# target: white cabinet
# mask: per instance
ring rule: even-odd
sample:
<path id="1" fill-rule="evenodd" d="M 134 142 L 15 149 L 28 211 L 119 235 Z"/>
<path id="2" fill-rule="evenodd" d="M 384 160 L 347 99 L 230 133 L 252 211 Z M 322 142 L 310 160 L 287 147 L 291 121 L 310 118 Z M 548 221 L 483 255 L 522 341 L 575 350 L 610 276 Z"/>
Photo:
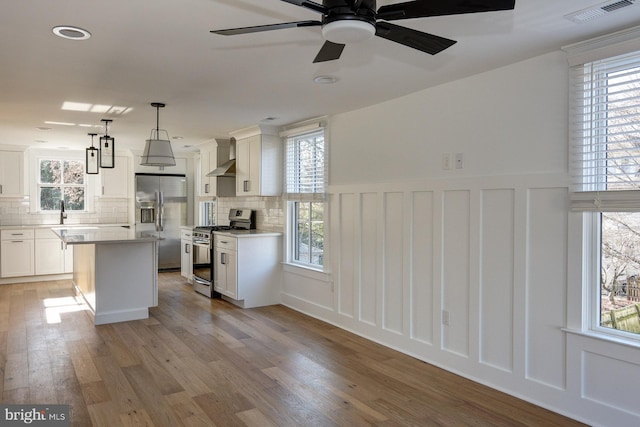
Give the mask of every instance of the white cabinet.
<path id="1" fill-rule="evenodd" d="M 200 155 L 197 161 L 197 178 L 198 182 L 197 186 L 198 196 L 204 197 L 215 196 L 220 196 L 231 197 L 235 196 L 235 178 L 231 176 L 208 177 L 207 174 L 218 167 L 222 163 L 226 162 L 229 157 L 229 140 L 216 140 L 216 142 L 207 143 L 200 146 Z"/>
<path id="2" fill-rule="evenodd" d="M 24 153 L 20 151 L 10 151 L 0 150 L 0 197 L 22 197 L 24 193 Z"/>
<path id="3" fill-rule="evenodd" d="M 35 275 L 42 275 L 70 273 L 73 271 L 73 249 L 71 245 L 65 248 L 62 241 L 49 229 L 35 229 Z"/>
<path id="4" fill-rule="evenodd" d="M 280 196 L 282 191 L 282 143 L 278 136 L 264 134 L 256 134 L 236 141 L 236 196 Z"/>
<path id="5" fill-rule="evenodd" d="M 129 169 L 129 158 L 124 156 L 115 156 L 115 168 L 101 168 L 99 173 L 100 179 L 100 189 L 99 193 L 102 198 L 129 198 L 129 180 L 130 176 Z"/>
<path id="6" fill-rule="evenodd" d="M 0 231 L 0 276 L 4 278 L 9 277 L 30 276 L 34 275 L 34 229 L 7 229 Z"/>
<path id="7" fill-rule="evenodd" d="M 281 235 L 277 233 L 261 233 L 249 233 L 236 237 L 223 233 L 214 233 L 214 289 L 219 292 L 233 303 L 241 307 L 247 308 L 281 303 L 280 296 L 281 268 L 280 262 L 281 244 Z"/>
<path id="8" fill-rule="evenodd" d="M 226 236 L 215 236 L 214 241 L 214 256 L 215 260 L 214 271 L 214 289 L 224 295 L 233 299 L 238 299 L 237 266 L 237 254 L 236 250 L 237 242 L 237 238 Z"/>
<path id="9" fill-rule="evenodd" d="M 191 229 L 181 229 L 181 276 L 185 277 L 190 283 L 192 279 L 193 270 L 192 255 L 192 233 Z"/>

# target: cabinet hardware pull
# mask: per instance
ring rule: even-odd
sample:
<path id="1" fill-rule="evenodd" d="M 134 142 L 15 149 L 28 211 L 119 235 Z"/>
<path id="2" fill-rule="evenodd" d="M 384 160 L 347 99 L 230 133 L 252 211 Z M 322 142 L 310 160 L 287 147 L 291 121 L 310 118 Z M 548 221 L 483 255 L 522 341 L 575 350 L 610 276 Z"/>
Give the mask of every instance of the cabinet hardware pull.
<path id="1" fill-rule="evenodd" d="M 25 241 L 19 240 L 17 241 L 10 241 L 13 243 L 22 243 Z"/>
<path id="2" fill-rule="evenodd" d="M 4 185 L 0 184 L 0 194 L 4 193 L 3 192 L 3 186 Z"/>
<path id="3" fill-rule="evenodd" d="M 185 243 L 185 253 L 190 253 L 190 245 L 187 243 Z"/>
<path id="4" fill-rule="evenodd" d="M 221 253 L 221 264 L 226 264 L 226 253 Z"/>
<path id="5" fill-rule="evenodd" d="M 249 181 L 247 180 L 246 179 L 243 183 L 243 191 L 245 192 L 249 192 Z"/>
<path id="6" fill-rule="evenodd" d="M 205 184 L 205 194 L 208 194 L 209 192 L 209 188 L 210 184 L 206 183 L 208 184 Z"/>
<path id="7" fill-rule="evenodd" d="M 11 233 L 12 236 L 20 236 L 24 235 L 24 233 Z"/>

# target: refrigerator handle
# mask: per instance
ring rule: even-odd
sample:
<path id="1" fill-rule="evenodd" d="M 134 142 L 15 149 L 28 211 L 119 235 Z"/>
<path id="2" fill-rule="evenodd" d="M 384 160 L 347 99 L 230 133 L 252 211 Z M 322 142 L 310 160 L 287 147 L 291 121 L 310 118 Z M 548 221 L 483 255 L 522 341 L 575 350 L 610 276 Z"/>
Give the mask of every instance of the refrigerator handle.
<path id="1" fill-rule="evenodd" d="M 163 228 L 164 224 L 163 223 L 164 200 L 164 196 L 163 192 L 159 191 L 155 192 L 156 196 L 156 221 L 155 225 L 158 232 L 164 231 Z"/>
<path id="2" fill-rule="evenodd" d="M 159 231 L 164 231 L 164 192 L 160 191 L 159 194 L 159 210 L 160 214 L 159 225 Z"/>

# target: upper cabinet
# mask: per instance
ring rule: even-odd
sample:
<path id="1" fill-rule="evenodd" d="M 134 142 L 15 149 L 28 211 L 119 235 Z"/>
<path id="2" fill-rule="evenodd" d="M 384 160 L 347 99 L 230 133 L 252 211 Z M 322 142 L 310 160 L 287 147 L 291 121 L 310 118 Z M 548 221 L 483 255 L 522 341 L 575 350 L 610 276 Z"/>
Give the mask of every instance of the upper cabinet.
<path id="1" fill-rule="evenodd" d="M 197 169 L 198 185 L 197 183 L 198 196 L 205 197 L 210 197 L 223 196 L 230 197 L 235 196 L 235 177 L 231 176 L 214 176 L 210 177 L 206 175 L 215 169 L 221 164 L 229 160 L 229 140 L 218 140 L 206 143 L 200 146 L 200 158 Z"/>
<path id="2" fill-rule="evenodd" d="M 20 151 L 8 151 L 0 149 L 0 197 L 22 197 L 24 194 L 24 152 Z"/>
<path id="3" fill-rule="evenodd" d="M 263 127 L 254 127 L 231 134 L 236 138 L 236 196 L 279 196 L 282 192 L 282 143 L 280 137 L 274 132 L 267 133 Z"/>
<path id="4" fill-rule="evenodd" d="M 130 176 L 129 169 L 129 158 L 124 156 L 115 156 L 115 168 L 104 168 L 100 169 L 100 186 L 99 193 L 101 197 L 110 198 L 129 198 L 129 180 Z"/>

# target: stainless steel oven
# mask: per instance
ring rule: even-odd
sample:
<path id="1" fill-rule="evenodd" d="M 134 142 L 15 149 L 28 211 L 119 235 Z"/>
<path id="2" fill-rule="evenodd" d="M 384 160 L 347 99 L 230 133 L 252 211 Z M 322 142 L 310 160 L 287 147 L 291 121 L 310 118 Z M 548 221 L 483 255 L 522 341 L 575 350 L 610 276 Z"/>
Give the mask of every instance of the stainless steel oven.
<path id="1" fill-rule="evenodd" d="M 193 278 L 195 291 L 209 297 L 213 297 L 213 238 L 212 227 L 197 227 L 193 230 L 192 237 L 192 252 Z"/>
<path id="2" fill-rule="evenodd" d="M 250 230 L 255 228 L 255 212 L 251 210 L 239 209 L 231 209 L 229 213 L 229 226 L 199 226 L 194 228 L 192 234 L 192 253 L 193 279 L 195 291 L 210 298 L 216 297 L 220 297 L 220 293 L 213 291 L 214 271 L 214 242 L 213 235 L 214 231 L 233 230 Z"/>

